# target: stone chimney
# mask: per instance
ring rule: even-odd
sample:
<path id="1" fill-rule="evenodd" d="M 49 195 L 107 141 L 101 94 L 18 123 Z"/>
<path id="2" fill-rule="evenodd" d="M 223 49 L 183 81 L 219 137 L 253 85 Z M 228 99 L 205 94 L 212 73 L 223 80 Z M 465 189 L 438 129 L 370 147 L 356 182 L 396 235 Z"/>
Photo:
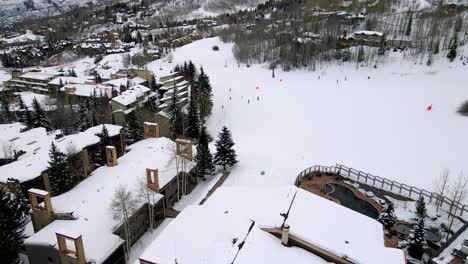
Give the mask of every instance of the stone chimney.
<path id="1" fill-rule="evenodd" d="M 289 241 L 289 230 L 290 228 L 288 224 L 286 222 L 281 229 L 281 243 L 285 246 L 287 246 Z"/>
<path id="2" fill-rule="evenodd" d="M 51 196 L 49 192 L 33 188 L 28 190 L 29 200 L 31 204 L 32 208 L 32 219 L 34 231 L 37 232 L 47 225 L 53 221 L 53 212 L 51 200 Z"/>
<path id="3" fill-rule="evenodd" d="M 160 192 L 159 181 L 158 169 L 151 169 L 147 168 L 146 170 L 146 174 L 147 184 L 148 188 L 156 192 Z"/>
<path id="4" fill-rule="evenodd" d="M 107 145 L 106 150 L 107 166 L 110 167 L 116 166 L 118 164 L 117 159 L 117 155 L 116 148 L 113 146 L 108 146 Z"/>
<path id="5" fill-rule="evenodd" d="M 144 134 L 145 138 L 159 138 L 160 136 L 160 129 L 158 124 L 157 123 L 145 122 L 144 125 Z"/>
<path id="6" fill-rule="evenodd" d="M 192 145 L 193 145 L 192 141 L 188 140 L 178 139 L 176 141 L 176 149 L 177 155 L 181 156 L 188 160 L 192 161 L 193 160 L 192 151 Z"/>
<path id="7" fill-rule="evenodd" d="M 81 235 L 76 235 L 64 234 L 56 233 L 58 243 L 61 262 L 65 264 L 86 264 L 86 260 L 82 237 Z"/>

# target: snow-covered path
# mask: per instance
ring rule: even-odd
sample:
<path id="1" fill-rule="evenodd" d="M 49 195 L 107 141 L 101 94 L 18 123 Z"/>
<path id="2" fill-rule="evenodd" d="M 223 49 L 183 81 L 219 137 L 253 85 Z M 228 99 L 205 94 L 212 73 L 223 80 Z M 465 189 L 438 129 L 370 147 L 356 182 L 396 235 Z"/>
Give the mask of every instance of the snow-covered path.
<path id="1" fill-rule="evenodd" d="M 394 62 L 374 68 L 361 68 L 356 70 L 354 64 L 330 67 L 313 72 L 305 71 L 284 72 L 277 70 L 275 79 L 266 66 L 238 67 L 232 55 L 232 44 L 225 44 L 214 38 L 201 40 L 178 49 L 174 52 L 174 63 L 192 59 L 198 66 L 202 65 L 210 77 L 214 91 L 215 108 L 208 122 L 209 131 L 214 138 L 225 124 L 232 130 L 240 161 L 224 185 L 292 184 L 299 171 L 316 164 L 329 165 L 339 163 L 380 176 L 429 189 L 433 186 L 432 181 L 444 168 L 448 168 L 455 174 L 462 170 L 467 172 L 468 118 L 457 115 L 456 110 L 463 101 L 468 100 L 468 66 L 463 66 L 459 60 L 449 64 L 443 57 L 429 67 L 400 59 L 401 55 L 392 53 L 391 57 Z M 175 64 L 169 65 L 161 61 L 149 63 L 148 68 L 159 74 L 167 73 Z M 218 52 L 212 50 L 213 44 L 221 47 Z M 426 111 L 426 106 L 433 104 L 433 111 Z"/>

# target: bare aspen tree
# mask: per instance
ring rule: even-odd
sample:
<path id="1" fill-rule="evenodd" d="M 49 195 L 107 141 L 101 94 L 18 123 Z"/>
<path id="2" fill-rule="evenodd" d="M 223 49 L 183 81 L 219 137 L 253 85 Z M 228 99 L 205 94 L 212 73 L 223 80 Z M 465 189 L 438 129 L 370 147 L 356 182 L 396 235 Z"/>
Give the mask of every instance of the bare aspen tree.
<path id="1" fill-rule="evenodd" d="M 110 207 L 113 214 L 114 220 L 123 220 L 124 229 L 125 235 L 126 245 L 127 259 L 131 250 L 131 239 L 129 231 L 129 219 L 132 214 L 137 209 L 138 201 L 137 197 L 134 197 L 132 193 L 128 190 L 126 186 L 120 185 L 115 191 L 111 203 Z"/>
<path id="2" fill-rule="evenodd" d="M 449 217 L 451 216 L 452 217 L 451 222 L 449 227 L 449 231 L 451 229 L 456 215 L 459 204 L 463 203 L 466 197 L 467 193 L 468 181 L 468 177 L 466 176 L 461 172 L 453 184 L 451 189 L 450 192 L 450 198 L 452 201 L 449 212 Z M 449 233 L 447 234 L 447 238 L 448 240 Z"/>
<path id="3" fill-rule="evenodd" d="M 140 178 L 137 182 L 137 186 L 138 194 L 140 199 L 146 201 L 148 208 L 149 222 L 150 232 L 152 233 L 154 229 L 154 218 L 155 214 L 154 210 L 154 206 L 157 201 L 156 199 L 157 193 L 148 187 L 146 180 L 146 178 Z"/>
<path id="4" fill-rule="evenodd" d="M 449 181 L 449 177 L 450 171 L 446 168 L 434 182 L 434 192 L 438 194 L 436 205 L 437 205 L 436 212 L 438 212 L 439 208 L 442 204 L 441 196 L 442 198 L 448 191 Z"/>

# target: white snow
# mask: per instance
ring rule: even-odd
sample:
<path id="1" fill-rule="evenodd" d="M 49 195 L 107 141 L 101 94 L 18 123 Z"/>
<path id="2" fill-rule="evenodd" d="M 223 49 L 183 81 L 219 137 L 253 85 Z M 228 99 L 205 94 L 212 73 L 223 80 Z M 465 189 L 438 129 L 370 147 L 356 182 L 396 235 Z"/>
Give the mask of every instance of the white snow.
<path id="1" fill-rule="evenodd" d="M 0 167 L 0 182 L 6 183 L 8 178 L 13 178 L 23 182 L 33 179 L 41 175 L 42 172 L 46 170 L 48 166 L 50 145 L 53 141 L 61 151 L 65 153 L 69 152 L 73 153 L 77 153 L 86 147 L 95 144 L 99 142 L 99 138 L 95 134 L 101 132 L 102 125 L 90 128 L 83 132 L 77 134 L 66 136 L 55 141 L 55 133 L 48 134 L 44 128 L 36 128 L 21 133 L 20 131 L 24 126 L 18 122 L 13 124 L 4 124 L 0 125 L 0 133 L 2 136 L 0 139 L 0 155 L 4 157 L 5 153 L 22 150 L 27 152 L 21 155 L 17 161 L 1 166 Z M 120 134 L 121 127 L 113 125 L 106 125 L 110 136 L 115 136 Z"/>
<path id="2" fill-rule="evenodd" d="M 127 90 L 123 92 L 118 96 L 113 98 L 112 101 L 114 101 L 122 105 L 127 106 L 131 104 L 136 102 L 137 100 L 143 96 L 152 89 L 148 89 L 150 88 L 140 85 L 136 85 L 131 87 Z"/>
<path id="3" fill-rule="evenodd" d="M 111 86 L 99 84 L 93 85 L 95 84 L 68 84 L 60 88 L 60 90 L 72 95 L 80 96 L 85 97 L 91 97 L 95 92 L 97 97 L 99 97 L 102 95 L 107 95 L 108 97 L 112 97 L 112 90 L 115 89 Z"/>
<path id="4" fill-rule="evenodd" d="M 56 220 L 25 241 L 26 244 L 47 244 L 57 247 L 55 232 L 62 230 L 70 231 L 82 235 L 86 257 L 88 261 L 93 260 L 100 264 L 123 241 L 117 236 L 111 233 L 121 224 L 121 219 L 113 219 L 110 207 L 112 198 L 116 189 L 120 186 L 125 186 L 128 190 L 137 195 L 133 190 L 137 188 L 138 182 L 142 180 L 146 183 L 146 168 L 157 167 L 159 171 L 159 186 L 164 187 L 176 174 L 176 167 L 174 153 L 175 143 L 166 138 L 148 138 L 130 146 L 130 151 L 118 160 L 118 165 L 113 167 L 101 167 L 95 171 L 84 181 L 67 193 L 52 198 L 52 205 L 55 213 L 64 212 L 72 213 L 76 220 Z M 188 170 L 194 165 L 188 162 Z M 140 206 L 145 202 L 140 199 Z M 163 195 L 157 195 L 158 200 Z"/>
<path id="5" fill-rule="evenodd" d="M 279 213 L 286 213 L 297 191 L 287 223 L 291 226 L 289 233 L 340 255 L 346 255 L 351 259 L 356 259 L 361 263 L 404 263 L 404 251 L 384 247 L 382 224 L 372 219 L 315 195 L 291 186 L 272 188 L 241 188 L 221 187 L 210 197 L 204 205 L 187 207 L 155 240 L 145 251 L 140 258 L 156 263 L 174 263 L 174 258 L 180 263 L 231 263 L 237 253 L 239 243 L 245 239 L 245 243 L 237 257 L 235 263 L 327 263 L 322 259 L 297 247 L 283 247 L 279 239 L 260 229 L 264 227 L 281 227 L 283 220 Z M 248 236 L 247 233 L 253 222 L 254 225 Z M 317 212 L 316 216 L 309 212 Z"/>
<path id="6" fill-rule="evenodd" d="M 225 124 L 232 132 L 240 162 L 227 180 L 226 185 L 265 185 L 292 184 L 300 171 L 316 164 L 325 165 L 343 164 L 379 176 L 424 188 L 431 189 L 433 181 L 445 167 L 455 171 L 468 171 L 465 155 L 468 142 L 468 119 L 456 113 L 457 109 L 468 97 L 463 84 L 467 82 L 466 67 L 458 60 L 450 64 L 444 57 L 436 59 L 432 67 L 413 63 L 399 53 L 392 53 L 386 64 L 379 64 L 377 69 L 364 67 L 356 69 L 355 63 L 323 68 L 317 67 L 317 71 L 300 71 L 284 72 L 277 68 L 275 79 L 265 65 L 253 65 L 249 68 L 242 66 L 238 67 L 232 55 L 233 44 L 224 44 L 217 37 L 198 41 L 177 49 L 174 53 L 173 65 L 159 60 L 146 65 L 154 72 L 162 74 L 168 73 L 176 65 L 192 59 L 197 66 L 202 66 L 210 78 L 213 89 L 215 106 L 207 124 L 211 135 L 216 136 Z M 220 52 L 211 51 L 214 45 L 220 46 Z M 426 111 L 426 106 L 433 104 L 433 111 Z M 265 175 L 260 175 L 260 171 L 266 171 Z M 459 53 L 463 53 L 461 46 Z"/>
<path id="7" fill-rule="evenodd" d="M 4 41 L 5 42 L 9 44 L 16 43 L 26 42 L 35 41 L 42 41 L 44 40 L 44 36 L 36 35 L 31 31 L 30 30 L 26 30 L 25 34 L 20 35 L 12 38 L 6 38 L 0 39 L 0 42 Z"/>

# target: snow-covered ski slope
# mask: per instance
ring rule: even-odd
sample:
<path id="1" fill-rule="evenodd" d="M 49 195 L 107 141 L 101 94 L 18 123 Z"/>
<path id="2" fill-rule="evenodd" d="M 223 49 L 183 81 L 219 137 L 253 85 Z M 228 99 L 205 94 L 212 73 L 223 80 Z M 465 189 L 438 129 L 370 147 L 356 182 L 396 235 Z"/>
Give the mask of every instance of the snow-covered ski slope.
<path id="1" fill-rule="evenodd" d="M 222 126 L 227 125 L 232 131 L 240 161 L 225 184 L 230 185 L 292 184 L 299 171 L 316 164 L 329 165 L 340 163 L 370 173 L 420 187 L 431 189 L 433 180 L 446 168 L 450 169 L 453 177 L 461 171 L 468 173 L 468 118 L 457 114 L 456 110 L 463 101 L 468 100 L 468 66 L 463 66 L 459 59 L 450 64 L 444 57 L 437 58 L 432 66 L 421 65 L 402 58 L 401 54 L 392 52 L 387 63 L 376 68 L 356 68 L 354 63 L 318 69 L 314 72 L 308 71 L 276 72 L 276 78 L 272 78 L 271 71 L 264 65 L 238 66 L 232 55 L 233 44 L 225 44 L 216 38 L 202 40 L 178 49 L 174 52 L 174 64 L 156 61 L 147 66 L 158 75 L 169 71 L 175 64 L 192 59 L 198 66 L 202 65 L 210 77 L 214 91 L 214 111 L 207 124 L 211 136 L 216 137 Z M 213 44 L 221 47 L 218 52 L 212 50 Z M 425 111 L 429 104 L 433 105 L 433 111 Z"/>

